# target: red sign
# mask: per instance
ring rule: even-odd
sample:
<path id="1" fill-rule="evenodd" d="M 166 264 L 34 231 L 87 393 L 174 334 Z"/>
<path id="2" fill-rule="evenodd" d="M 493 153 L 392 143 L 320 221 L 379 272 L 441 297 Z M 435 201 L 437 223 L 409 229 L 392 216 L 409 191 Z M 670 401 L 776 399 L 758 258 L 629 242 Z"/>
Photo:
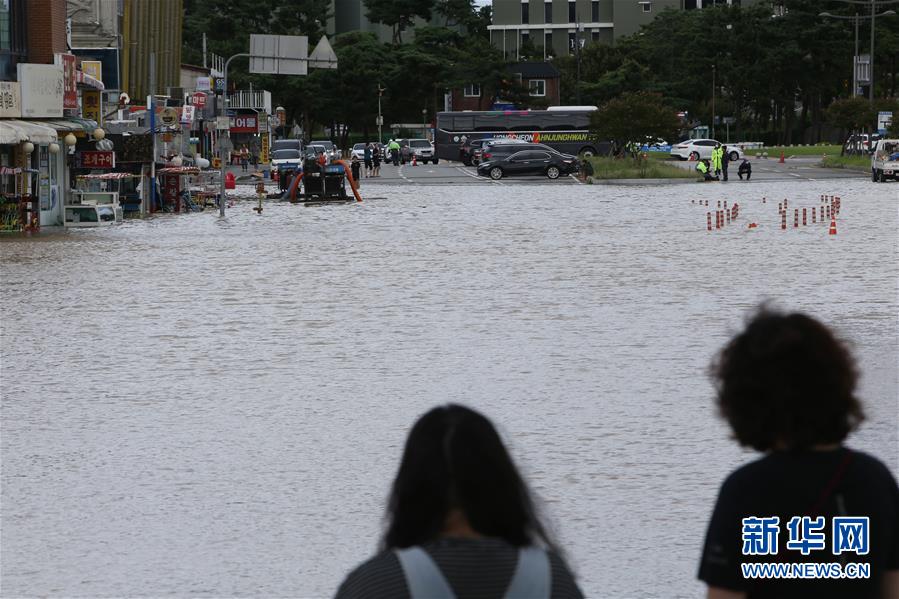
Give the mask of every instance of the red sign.
<path id="1" fill-rule="evenodd" d="M 115 151 L 81 151 L 80 156 L 81 168 L 106 169 L 110 169 L 115 168 Z"/>
<path id="2" fill-rule="evenodd" d="M 246 114 L 242 115 L 238 115 L 233 117 L 230 129 L 231 133 L 257 133 L 258 131 L 257 115 L 255 114 L 249 115 Z"/>
<path id="3" fill-rule="evenodd" d="M 77 89 L 75 56 L 70 54 L 61 54 L 63 68 L 64 82 L 63 109 L 78 109 Z"/>
<path id="4" fill-rule="evenodd" d="M 199 110 L 203 110 L 206 105 L 207 97 L 205 93 L 195 93 L 192 97 L 192 104 Z"/>

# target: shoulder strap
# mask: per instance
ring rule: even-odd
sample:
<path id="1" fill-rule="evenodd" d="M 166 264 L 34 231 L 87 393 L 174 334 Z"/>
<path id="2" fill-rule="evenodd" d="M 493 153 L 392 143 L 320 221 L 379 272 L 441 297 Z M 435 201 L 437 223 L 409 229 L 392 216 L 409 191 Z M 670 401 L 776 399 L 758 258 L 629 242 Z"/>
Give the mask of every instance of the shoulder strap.
<path id="1" fill-rule="evenodd" d="M 551 590 L 551 574 L 549 557 L 544 549 L 532 546 L 519 548 L 519 558 L 514 574 L 505 595 L 505 599 L 549 599 Z"/>
<path id="2" fill-rule="evenodd" d="M 401 565 L 407 584 L 411 599 L 455 599 L 454 593 L 437 565 L 421 547 L 415 546 L 394 551 Z"/>

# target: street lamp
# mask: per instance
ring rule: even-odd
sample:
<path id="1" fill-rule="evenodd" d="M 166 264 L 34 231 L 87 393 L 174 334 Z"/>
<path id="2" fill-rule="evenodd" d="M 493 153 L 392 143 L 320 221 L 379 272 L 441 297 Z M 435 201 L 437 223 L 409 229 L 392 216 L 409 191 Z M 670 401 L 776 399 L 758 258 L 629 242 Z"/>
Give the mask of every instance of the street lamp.
<path id="1" fill-rule="evenodd" d="M 879 16 L 892 16 L 897 13 L 892 10 L 887 10 L 881 13 L 876 13 L 876 9 L 881 5 L 892 4 L 899 2 L 899 0 L 837 0 L 849 4 L 870 6 L 871 31 L 870 36 L 869 88 L 869 101 L 873 102 L 874 96 L 874 80 L 873 73 L 875 30 L 875 18 Z M 854 17 L 832 15 L 829 13 L 820 13 L 819 16 L 846 20 L 853 19 L 856 21 L 856 53 L 853 59 L 853 79 L 856 80 L 856 62 L 858 53 L 857 46 L 857 29 L 858 17 L 857 13 Z M 855 89 L 852 94 L 855 95 Z"/>
<path id="2" fill-rule="evenodd" d="M 427 119 L 427 109 L 423 107 L 422 111 L 423 135 L 426 139 L 427 137 L 427 127 L 426 123 Z"/>

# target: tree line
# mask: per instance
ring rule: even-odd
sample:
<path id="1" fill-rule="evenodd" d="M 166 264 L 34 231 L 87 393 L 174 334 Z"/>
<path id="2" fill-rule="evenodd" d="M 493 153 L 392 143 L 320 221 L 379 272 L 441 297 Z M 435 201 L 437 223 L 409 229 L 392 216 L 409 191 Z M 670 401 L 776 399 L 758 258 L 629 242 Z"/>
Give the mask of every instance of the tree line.
<path id="1" fill-rule="evenodd" d="M 861 116 L 862 103 L 850 101 L 849 108 L 833 103 L 851 95 L 852 22 L 819 18 L 821 11 L 852 15 L 853 7 L 834 0 L 784 0 L 784 10 L 776 13 L 766 2 L 749 7 L 723 6 L 691 11 L 666 10 L 634 36 L 617 40 L 614 46 L 588 43 L 580 53 L 580 80 L 576 77 L 578 57 L 569 55 L 551 59 L 562 74 L 562 103 L 602 105 L 628 94 L 650 92 L 674 112 L 685 112 L 690 122 L 710 124 L 713 104 L 715 116 L 735 118 L 732 136 L 775 143 L 814 143 L 842 135 L 849 124 L 869 117 L 871 108 L 889 108 L 895 105 L 897 60 L 899 56 L 899 16 L 876 19 L 875 90 L 878 102 Z M 311 70 L 306 77 L 276 77 L 249 74 L 247 61 L 234 61 L 228 77 L 237 87 L 252 85 L 272 91 L 274 100 L 286 108 L 289 120 L 301 123 L 307 132 L 315 125 L 344 125 L 344 140 L 352 132 L 370 137 L 376 129 L 379 84 L 384 90 L 382 100 L 384 122 L 421 122 L 423 108 L 429 121 L 442 107 L 446 90 L 478 83 L 487 110 L 495 97 L 534 109 L 543 106 L 508 74 L 508 61 L 489 41 L 490 7 L 476 7 L 472 0 L 363 0 L 369 19 L 389 27 L 392 40 L 383 44 L 374 34 L 356 31 L 342 34 L 331 40 L 339 61 L 338 70 Z M 309 36 L 311 48 L 325 32 L 332 15 L 330 0 L 185 0 L 183 57 L 186 62 L 200 63 L 200 37 L 205 31 L 211 51 L 224 56 L 247 51 L 249 32 Z M 862 16 L 861 48 L 868 48 L 867 20 Z M 534 48 L 527 46 L 522 49 L 524 59 Z"/>

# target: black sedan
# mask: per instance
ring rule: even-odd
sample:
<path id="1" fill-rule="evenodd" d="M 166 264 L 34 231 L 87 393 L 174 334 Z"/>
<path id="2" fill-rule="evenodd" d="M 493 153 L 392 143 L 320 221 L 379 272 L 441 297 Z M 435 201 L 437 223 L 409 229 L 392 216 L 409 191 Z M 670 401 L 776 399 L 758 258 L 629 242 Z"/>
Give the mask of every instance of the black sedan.
<path id="1" fill-rule="evenodd" d="M 574 156 L 559 153 L 554 151 L 541 149 L 520 151 L 513 154 L 486 161 L 478 165 L 477 171 L 480 176 L 487 176 L 496 181 L 506 176 L 525 175 L 537 175 L 546 176 L 551 179 L 556 179 L 561 175 L 576 173 L 579 169 L 578 159 Z"/>

